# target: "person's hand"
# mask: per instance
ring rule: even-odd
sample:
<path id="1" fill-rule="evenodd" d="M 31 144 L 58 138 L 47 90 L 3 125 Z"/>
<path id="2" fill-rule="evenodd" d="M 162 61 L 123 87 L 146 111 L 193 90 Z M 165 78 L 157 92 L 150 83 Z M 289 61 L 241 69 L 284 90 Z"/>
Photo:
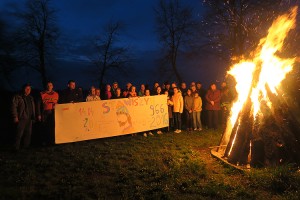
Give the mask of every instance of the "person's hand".
<path id="1" fill-rule="evenodd" d="M 15 117 L 14 119 L 14 123 L 18 123 L 19 121 L 18 117 Z"/>
<path id="2" fill-rule="evenodd" d="M 41 115 L 38 115 L 38 120 L 40 123 L 41 119 Z"/>
<path id="3" fill-rule="evenodd" d="M 214 107 L 214 101 L 210 101 L 210 102 Z"/>

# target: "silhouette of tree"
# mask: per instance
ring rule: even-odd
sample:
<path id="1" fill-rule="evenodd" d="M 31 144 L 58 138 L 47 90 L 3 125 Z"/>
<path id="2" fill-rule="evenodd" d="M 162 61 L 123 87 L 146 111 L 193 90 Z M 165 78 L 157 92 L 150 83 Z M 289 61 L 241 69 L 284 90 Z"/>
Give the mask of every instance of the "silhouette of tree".
<path id="1" fill-rule="evenodd" d="M 195 28 L 196 23 L 193 17 L 193 11 L 191 7 L 183 5 L 179 0 L 160 0 L 159 5 L 155 8 L 156 24 L 156 31 L 162 44 L 162 49 L 164 53 L 162 60 L 165 64 L 168 69 L 170 65 L 172 69 L 171 71 L 176 75 L 177 81 L 181 82 L 182 78 L 180 73 L 178 69 L 177 63 L 180 50 L 184 50 L 184 48 L 194 36 Z"/>
<path id="2" fill-rule="evenodd" d="M 126 68 L 130 62 L 129 48 L 118 42 L 121 30 L 125 27 L 121 22 L 110 22 L 103 27 L 103 33 L 93 41 L 95 51 L 95 55 L 90 56 L 90 60 L 97 68 L 97 74 L 98 76 L 97 78 L 100 88 L 103 84 L 106 76 L 108 72 L 114 70 L 118 73 L 127 74 Z"/>
<path id="3" fill-rule="evenodd" d="M 19 58 L 22 62 L 24 66 L 28 66 L 37 71 L 41 76 L 42 85 L 46 85 L 48 79 L 47 68 L 49 67 L 50 59 L 51 55 L 53 55 L 55 50 L 57 40 L 59 36 L 59 30 L 57 25 L 56 16 L 56 10 L 51 7 L 51 0 L 27 0 L 25 6 L 25 11 L 21 13 L 16 14 L 21 23 L 21 27 L 18 33 L 18 37 L 17 39 L 20 46 Z"/>

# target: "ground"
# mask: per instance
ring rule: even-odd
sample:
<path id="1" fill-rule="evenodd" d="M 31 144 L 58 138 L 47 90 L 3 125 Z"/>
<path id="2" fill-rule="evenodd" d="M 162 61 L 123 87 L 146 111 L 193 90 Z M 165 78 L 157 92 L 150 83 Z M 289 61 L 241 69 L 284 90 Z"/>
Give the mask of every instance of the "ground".
<path id="1" fill-rule="evenodd" d="M 294 166 L 290 165 L 282 166 L 270 169 L 253 169 L 249 172 L 241 172 L 227 165 L 210 155 L 210 147 L 218 145 L 222 131 L 204 130 L 200 132 L 165 133 L 158 135 L 143 137 L 142 133 L 135 136 L 128 135 L 67 144 L 56 145 L 44 147 L 35 146 L 28 149 L 24 149 L 17 153 L 12 152 L 8 146 L 1 146 L 0 157 L 0 199 L 300 199 L 300 195 L 298 189 L 300 185 L 300 174 Z"/>

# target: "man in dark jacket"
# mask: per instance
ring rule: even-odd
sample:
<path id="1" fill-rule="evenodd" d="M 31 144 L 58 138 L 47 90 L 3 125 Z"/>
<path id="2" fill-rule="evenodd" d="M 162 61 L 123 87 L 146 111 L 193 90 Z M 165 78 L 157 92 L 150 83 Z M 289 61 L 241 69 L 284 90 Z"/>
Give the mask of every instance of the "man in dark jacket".
<path id="1" fill-rule="evenodd" d="M 26 148 L 30 145 L 31 139 L 32 128 L 32 124 L 35 119 L 35 105 L 33 97 L 30 95 L 31 91 L 31 87 L 29 84 L 25 84 L 23 87 L 21 94 L 17 94 L 13 97 L 12 102 L 12 114 L 14 122 L 16 125 L 16 130 L 15 145 L 14 143 L 15 150 L 19 150 L 20 148 L 21 141 L 23 138 L 24 146 Z"/>
<path id="2" fill-rule="evenodd" d="M 76 89 L 76 85 L 74 80 L 70 80 L 68 83 L 68 88 L 67 88 L 61 92 L 59 100 L 59 103 L 69 103 L 82 102 L 83 100 L 83 96 L 81 91 Z"/>

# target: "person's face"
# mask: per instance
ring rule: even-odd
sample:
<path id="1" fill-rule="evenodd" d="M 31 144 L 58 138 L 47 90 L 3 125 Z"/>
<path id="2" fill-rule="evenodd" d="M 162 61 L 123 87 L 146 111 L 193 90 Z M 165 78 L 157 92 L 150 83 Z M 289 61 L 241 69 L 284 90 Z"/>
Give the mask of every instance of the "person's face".
<path id="1" fill-rule="evenodd" d="M 186 89 L 186 83 L 182 83 L 181 86 L 182 89 Z"/>
<path id="2" fill-rule="evenodd" d="M 117 89 L 118 88 L 118 84 L 116 83 L 114 83 L 113 86 L 114 89 Z"/>
<path id="3" fill-rule="evenodd" d="M 212 84 L 211 87 L 212 90 L 216 90 L 216 85 L 214 84 Z"/>
<path id="4" fill-rule="evenodd" d="M 125 126 L 128 120 L 127 117 L 127 115 L 123 114 L 117 114 L 117 120 L 119 124 L 120 127 Z"/>
<path id="5" fill-rule="evenodd" d="M 195 86 L 191 86 L 191 90 L 194 91 L 196 91 L 196 87 Z"/>
<path id="6" fill-rule="evenodd" d="M 157 87 L 157 93 L 160 94 L 161 92 L 161 88 L 159 87 Z"/>
<path id="7" fill-rule="evenodd" d="M 172 83 L 172 88 L 176 87 L 176 84 L 174 83 Z"/>
<path id="8" fill-rule="evenodd" d="M 126 86 L 127 89 L 129 90 L 132 85 L 131 83 L 127 83 Z"/>
<path id="9" fill-rule="evenodd" d="M 164 94 L 168 96 L 169 95 L 167 90 L 166 92 L 165 90 Z"/>
<path id="10" fill-rule="evenodd" d="M 203 84 L 197 83 L 196 87 L 199 89 L 203 86 L 201 85 Z"/>
<path id="11" fill-rule="evenodd" d="M 156 89 L 159 85 L 160 84 L 156 82 L 155 84 L 154 82 L 154 86 Z"/>
<path id="12" fill-rule="evenodd" d="M 107 91 L 110 91 L 111 90 L 111 86 L 109 85 L 107 85 L 106 88 Z"/>
<path id="13" fill-rule="evenodd" d="M 145 96 L 150 96 L 150 91 L 148 90 L 145 91 Z"/>
<path id="14" fill-rule="evenodd" d="M 191 82 L 191 86 L 196 86 L 195 82 Z"/>
<path id="15" fill-rule="evenodd" d="M 178 89 L 176 88 L 174 88 L 174 94 L 177 94 L 178 93 Z"/>
<path id="16" fill-rule="evenodd" d="M 197 92 L 196 94 L 195 92 L 194 97 L 198 97 L 199 96 Z"/>
<path id="17" fill-rule="evenodd" d="M 31 87 L 30 86 L 26 86 L 24 89 L 24 93 L 26 97 L 27 96 L 31 93 Z"/>
<path id="18" fill-rule="evenodd" d="M 131 90 L 131 92 L 135 92 L 136 91 L 136 87 L 132 87 Z"/>
<path id="19" fill-rule="evenodd" d="M 96 91 L 96 95 L 99 96 L 100 96 L 100 90 L 98 89 L 96 90 L 94 91 Z"/>
<path id="20" fill-rule="evenodd" d="M 168 85 L 165 85 L 165 87 L 168 91 L 170 88 L 170 84 L 166 84 Z"/>
<path id="21" fill-rule="evenodd" d="M 52 91 L 53 89 L 53 85 L 50 81 L 48 84 L 47 82 L 47 89 L 48 91 Z"/>
<path id="22" fill-rule="evenodd" d="M 191 90 L 187 90 L 187 95 L 191 95 L 192 91 L 191 93 Z"/>
<path id="23" fill-rule="evenodd" d="M 96 89 L 95 88 L 91 88 L 91 95 L 96 95 Z"/>
<path id="24" fill-rule="evenodd" d="M 141 86 L 141 90 L 144 91 L 145 89 L 145 85 L 142 84 Z"/>
<path id="25" fill-rule="evenodd" d="M 70 82 L 68 85 L 69 89 L 73 89 L 71 90 L 75 89 L 76 85 L 75 86 L 75 82 Z"/>

